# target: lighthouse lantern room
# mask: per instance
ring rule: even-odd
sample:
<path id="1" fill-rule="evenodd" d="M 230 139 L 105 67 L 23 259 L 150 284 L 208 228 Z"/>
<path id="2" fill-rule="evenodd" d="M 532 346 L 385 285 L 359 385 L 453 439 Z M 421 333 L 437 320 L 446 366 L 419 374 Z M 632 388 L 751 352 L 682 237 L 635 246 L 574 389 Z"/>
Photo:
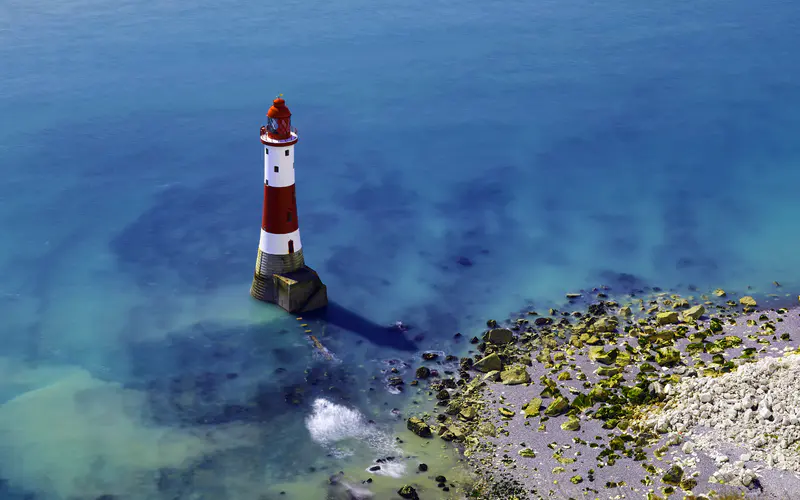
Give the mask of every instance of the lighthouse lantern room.
<path id="1" fill-rule="evenodd" d="M 259 248 L 251 294 L 256 299 L 276 304 L 290 312 L 303 312 L 327 306 L 327 289 L 314 270 L 305 265 L 300 235 L 295 186 L 295 170 L 294 147 L 298 140 L 297 131 L 291 126 L 291 114 L 283 98 L 279 97 L 273 103 L 267 114 L 267 125 L 261 127 L 260 137 L 264 150 L 264 200 Z"/>

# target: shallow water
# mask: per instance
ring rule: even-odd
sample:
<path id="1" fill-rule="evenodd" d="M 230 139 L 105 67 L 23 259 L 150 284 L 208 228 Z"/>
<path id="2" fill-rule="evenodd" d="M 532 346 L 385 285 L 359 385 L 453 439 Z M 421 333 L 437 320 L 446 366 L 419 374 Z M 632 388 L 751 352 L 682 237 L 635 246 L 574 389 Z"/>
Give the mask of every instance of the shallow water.
<path id="1" fill-rule="evenodd" d="M 377 8 L 362 1 L 238 5 L 232 2 L 168 3 L 6 0 L 0 8 L 0 207 L 0 334 L 2 338 L 0 390 L 0 475 L 6 498 L 28 492 L 44 499 L 117 493 L 132 498 L 174 497 L 251 498 L 273 489 L 316 488 L 339 469 L 366 480 L 365 469 L 385 451 L 366 442 L 342 459 L 314 439 L 305 423 L 319 397 L 358 412 L 391 436 L 413 395 L 388 394 L 382 373 L 428 349 L 463 352 L 467 341 L 454 342 L 453 333 L 477 334 L 486 320 L 532 304 L 539 308 L 561 301 L 564 293 L 605 283 L 616 289 L 656 286 L 771 290 L 773 279 L 796 289 L 799 268 L 796 185 L 800 179 L 800 58 L 800 9 L 789 1 L 640 3 L 623 0 L 602 4 L 508 1 L 490 9 L 485 3 L 409 2 Z M 302 137 L 297 147 L 298 199 L 305 258 L 322 276 L 336 305 L 327 320 L 294 318 L 248 298 L 258 240 L 262 170 L 257 131 L 272 98 L 283 91 Z M 339 361 L 329 362 L 315 353 L 299 324 L 307 324 Z M 385 328 L 399 319 L 413 327 L 404 337 Z"/>

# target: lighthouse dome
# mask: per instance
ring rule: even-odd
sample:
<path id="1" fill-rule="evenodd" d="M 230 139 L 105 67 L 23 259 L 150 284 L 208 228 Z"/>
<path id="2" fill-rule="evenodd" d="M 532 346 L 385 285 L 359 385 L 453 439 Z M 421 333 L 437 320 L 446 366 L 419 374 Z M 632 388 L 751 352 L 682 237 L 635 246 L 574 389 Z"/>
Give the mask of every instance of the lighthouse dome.
<path id="1" fill-rule="evenodd" d="M 287 118 L 291 117 L 291 113 L 288 107 L 287 107 L 283 98 L 276 98 L 273 102 L 273 104 L 268 111 L 267 116 L 271 118 Z"/>

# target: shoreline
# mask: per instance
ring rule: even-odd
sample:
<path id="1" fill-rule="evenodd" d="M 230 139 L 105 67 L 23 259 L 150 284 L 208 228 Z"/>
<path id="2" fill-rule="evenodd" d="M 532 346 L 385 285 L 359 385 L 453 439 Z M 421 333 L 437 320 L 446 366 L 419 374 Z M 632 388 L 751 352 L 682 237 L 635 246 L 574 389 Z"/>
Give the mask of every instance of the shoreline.
<path id="1" fill-rule="evenodd" d="M 429 439 L 451 441 L 462 449 L 467 465 L 479 479 L 464 492 L 468 498 L 665 498 L 676 494 L 701 499 L 702 494 L 737 491 L 761 498 L 789 498 L 781 494 L 800 488 L 800 466 L 784 472 L 752 459 L 745 462 L 736 459 L 748 450 L 739 443 L 720 443 L 716 450 L 685 444 L 704 435 L 703 429 L 657 429 L 644 418 L 661 412 L 683 380 L 704 378 L 718 379 L 742 365 L 800 350 L 800 304 L 766 293 L 760 304 L 748 296 L 735 300 L 720 291 L 684 298 L 656 289 L 645 297 L 612 297 L 606 288 L 578 294 L 567 294 L 567 311 L 528 312 L 500 325 L 490 319 L 481 339 L 471 339 L 480 352 L 461 359 L 458 386 L 446 388 L 440 379 L 431 383 L 428 391 L 439 400 L 433 412 L 407 419 L 408 429 Z M 676 479 L 673 465 L 680 467 L 680 477 Z"/>

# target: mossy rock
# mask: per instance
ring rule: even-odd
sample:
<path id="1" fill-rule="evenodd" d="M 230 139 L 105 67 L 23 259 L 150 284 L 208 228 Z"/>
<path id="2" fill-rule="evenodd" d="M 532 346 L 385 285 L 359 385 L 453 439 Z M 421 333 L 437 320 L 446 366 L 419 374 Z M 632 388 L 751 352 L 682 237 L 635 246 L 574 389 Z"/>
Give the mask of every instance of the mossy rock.
<path id="1" fill-rule="evenodd" d="M 580 421 L 577 417 L 569 417 L 566 421 L 561 424 L 561 429 L 568 431 L 576 431 L 580 430 Z"/>
<path id="2" fill-rule="evenodd" d="M 713 294 L 718 297 L 724 297 L 727 295 L 725 291 L 723 289 L 719 288 L 718 288 L 713 291 Z"/>
<path id="3" fill-rule="evenodd" d="M 619 352 L 619 348 L 615 348 L 610 351 L 606 352 L 602 346 L 594 346 L 590 348 L 588 354 L 589 359 L 604 364 L 613 364 Z"/>
<path id="4" fill-rule="evenodd" d="M 662 477 L 662 481 L 667 484 L 675 486 L 679 486 L 681 482 L 683 475 L 683 470 L 680 466 L 674 465 L 669 468 L 669 469 Z"/>
<path id="5" fill-rule="evenodd" d="M 417 379 L 426 379 L 430 377 L 431 372 L 429 368 L 424 366 L 420 366 L 416 371 L 415 375 Z"/>
<path id="6" fill-rule="evenodd" d="M 476 362 L 473 366 L 473 368 L 484 373 L 492 371 L 499 371 L 503 369 L 502 361 L 496 353 L 492 353 Z"/>
<path id="7" fill-rule="evenodd" d="M 508 408 L 502 407 L 498 409 L 498 411 L 502 417 L 511 418 L 515 415 L 515 412 Z"/>
<path id="8" fill-rule="evenodd" d="M 419 500 L 419 497 L 416 491 L 412 486 L 408 485 L 403 485 L 397 492 L 399 496 L 405 499 L 415 500 Z"/>
<path id="9" fill-rule="evenodd" d="M 575 408 L 580 410 L 584 410 L 591 407 L 594 403 L 589 395 L 585 394 L 578 394 L 575 398 L 571 404 Z"/>
<path id="10" fill-rule="evenodd" d="M 681 362 L 681 353 L 677 350 L 673 348 L 669 347 L 665 347 L 657 350 L 656 359 L 656 363 L 663 367 L 673 366 Z"/>
<path id="11" fill-rule="evenodd" d="M 533 458 L 537 457 L 535 451 L 529 448 L 524 448 L 518 451 L 518 455 L 528 458 Z"/>
<path id="12" fill-rule="evenodd" d="M 508 368 L 500 373 L 501 382 L 505 385 L 516 385 L 528 383 L 531 381 L 530 376 L 524 366 L 520 365 L 515 365 Z"/>
<path id="13" fill-rule="evenodd" d="M 421 419 L 417 417 L 410 417 L 407 421 L 407 427 L 410 431 L 419 436 L 425 438 L 432 437 L 431 427 Z"/>
<path id="14" fill-rule="evenodd" d="M 757 304 L 756 300 L 751 296 L 744 296 L 739 299 L 739 303 L 746 307 L 750 307 L 754 308 L 758 305 Z"/>
<path id="15" fill-rule="evenodd" d="M 464 407 L 459 413 L 459 417 L 465 420 L 472 420 L 476 418 L 478 414 L 477 409 L 471 406 Z"/>
<path id="16" fill-rule="evenodd" d="M 610 395 L 603 387 L 595 385 L 590 391 L 588 395 L 592 400 L 596 402 L 604 402 L 609 399 Z"/>
<path id="17" fill-rule="evenodd" d="M 697 305 L 684 310 L 683 315 L 684 319 L 690 319 L 697 320 L 705 313 L 705 309 L 703 305 Z"/>
<path id="18" fill-rule="evenodd" d="M 530 402 L 525 404 L 523 407 L 523 411 L 526 417 L 526 418 L 539 416 L 541 407 L 544 401 L 540 398 L 533 398 Z"/>
<path id="19" fill-rule="evenodd" d="M 566 398 L 559 396 L 545 409 L 544 414 L 550 417 L 553 417 L 561 415 L 565 413 L 569 410 L 570 406 L 569 402 Z"/>
<path id="20" fill-rule="evenodd" d="M 596 370 L 597 375 L 603 377 L 610 377 L 621 373 L 623 368 L 617 367 L 613 367 L 603 366 Z"/>
<path id="21" fill-rule="evenodd" d="M 607 317 L 602 317 L 593 323 L 589 328 L 589 332 L 613 332 L 617 328 L 618 324 L 616 318 L 605 316 Z"/>
<path id="22" fill-rule="evenodd" d="M 496 329 L 489 330 L 484 337 L 484 341 L 497 345 L 504 345 L 513 342 L 513 331 L 505 328 L 494 328 Z"/>
<path id="23" fill-rule="evenodd" d="M 659 325 L 675 324 L 680 322 L 679 313 L 675 311 L 670 311 L 666 312 L 656 313 L 656 323 Z"/>

